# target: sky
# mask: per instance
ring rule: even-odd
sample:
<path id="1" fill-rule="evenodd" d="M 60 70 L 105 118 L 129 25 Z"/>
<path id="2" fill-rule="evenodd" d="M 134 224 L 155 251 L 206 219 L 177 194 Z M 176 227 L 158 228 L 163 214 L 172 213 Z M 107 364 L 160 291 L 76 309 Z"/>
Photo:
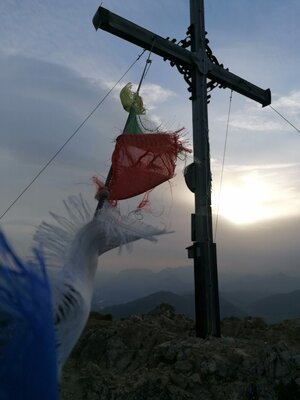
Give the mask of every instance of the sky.
<path id="1" fill-rule="evenodd" d="M 0 215 L 5 210 L 81 123 L 88 114 L 118 80 L 141 52 L 140 48 L 101 30 L 95 31 L 91 20 L 100 5 L 100 1 L 88 0 L 2 0 L 0 4 L 0 177 L 1 186 Z M 284 272 L 293 275 L 299 275 L 300 245 L 300 135 L 268 107 L 264 108 L 239 94 L 233 93 L 222 184 L 220 189 L 221 173 L 230 95 L 230 90 L 215 89 L 208 107 L 210 135 L 214 224 L 219 214 L 216 236 L 219 272 L 258 273 Z M 289 0 L 288 4 L 279 0 L 211 0 L 205 2 L 206 29 L 214 55 L 232 72 L 265 89 L 270 88 L 272 92 L 272 105 L 295 125 L 300 128 L 300 80 L 299 76 L 300 4 L 298 0 Z M 49 210 L 64 213 L 62 201 L 70 195 L 82 193 L 92 206 L 96 205 L 91 177 L 96 174 L 104 178 L 108 171 L 115 138 L 121 133 L 127 116 L 119 101 L 119 91 L 128 82 L 138 83 L 145 64 L 145 55 L 135 65 L 106 100 L 40 177 L 1 220 L 1 227 L 23 254 L 31 244 L 32 234 L 41 221 L 47 220 Z M 190 215 L 193 211 L 193 194 L 186 188 L 183 176 L 184 162 L 178 162 L 176 178 L 153 191 L 151 198 L 152 215 L 144 216 L 156 225 L 164 224 L 174 231 L 154 244 L 141 241 L 135 244 L 131 252 L 109 252 L 99 260 L 99 266 L 105 270 L 116 271 L 132 267 L 157 269 L 190 265 L 185 248 L 190 245 Z M 185 83 L 178 71 L 156 55 L 152 55 L 152 63 L 142 88 L 142 93 L 149 118 L 170 130 L 186 127 L 186 137 L 192 146 L 191 104 Z M 102 6 L 164 37 L 183 39 L 189 23 L 189 2 L 185 0 L 123 0 L 105 0 Z M 134 199 L 121 205 L 123 212 L 130 211 L 139 202 Z M 193 162 L 190 156 L 185 163 Z"/>

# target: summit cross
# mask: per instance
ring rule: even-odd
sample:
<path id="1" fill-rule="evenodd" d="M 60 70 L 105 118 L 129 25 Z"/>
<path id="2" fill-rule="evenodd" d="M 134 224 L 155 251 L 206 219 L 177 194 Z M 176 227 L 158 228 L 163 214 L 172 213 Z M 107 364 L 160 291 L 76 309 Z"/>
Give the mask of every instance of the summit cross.
<path id="1" fill-rule="evenodd" d="M 194 193 L 195 203 L 195 212 L 191 217 L 191 239 L 193 244 L 187 248 L 189 258 L 193 258 L 194 264 L 195 308 L 196 336 L 204 338 L 211 336 L 221 337 L 216 246 L 213 240 L 211 197 L 211 177 L 207 106 L 209 96 L 207 92 L 218 86 L 231 89 L 265 106 L 271 104 L 271 94 L 270 89 L 263 89 L 230 72 L 219 63 L 209 48 L 205 30 L 204 17 L 204 0 L 190 0 L 190 25 L 187 32 L 187 37 L 180 41 L 166 39 L 119 16 L 100 6 L 93 19 L 93 23 L 96 30 L 100 28 L 162 57 L 176 67 L 183 76 L 189 87 L 188 89 L 191 93 L 193 126 L 193 152 L 194 162 L 187 167 L 185 177 L 188 188 Z"/>

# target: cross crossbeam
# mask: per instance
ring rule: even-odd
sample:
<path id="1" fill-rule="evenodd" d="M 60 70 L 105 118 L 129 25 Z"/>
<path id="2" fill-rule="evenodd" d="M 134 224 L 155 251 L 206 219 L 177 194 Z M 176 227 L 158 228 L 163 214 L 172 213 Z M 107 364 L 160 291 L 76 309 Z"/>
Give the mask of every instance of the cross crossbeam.
<path id="1" fill-rule="evenodd" d="M 99 28 L 106 31 L 147 50 L 152 50 L 152 52 L 179 65 L 190 68 L 194 65 L 199 65 L 199 55 L 188 50 L 138 25 L 130 21 L 111 12 L 103 7 L 99 7 L 93 19 L 93 23 L 96 30 Z M 271 102 L 271 93 L 269 88 L 265 90 L 232 73 L 211 61 L 206 56 L 206 73 L 207 77 L 259 103 L 263 106 L 268 106 Z"/>

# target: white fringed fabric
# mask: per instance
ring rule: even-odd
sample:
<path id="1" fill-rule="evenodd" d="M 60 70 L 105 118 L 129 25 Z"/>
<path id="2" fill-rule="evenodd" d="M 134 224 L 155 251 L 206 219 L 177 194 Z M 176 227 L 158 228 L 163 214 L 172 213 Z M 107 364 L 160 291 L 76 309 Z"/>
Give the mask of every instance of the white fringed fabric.
<path id="1" fill-rule="evenodd" d="M 167 233 L 172 233 L 165 228 L 158 228 L 144 223 L 139 219 L 135 218 L 134 214 L 122 215 L 118 208 L 110 206 L 107 202 L 93 219 L 93 212 L 88 204 L 81 195 L 75 196 L 70 196 L 64 203 L 67 214 L 67 218 L 52 212 L 48 213 L 54 218 L 54 223 L 42 222 L 38 228 L 34 236 L 34 246 L 42 246 L 48 266 L 62 267 L 66 259 L 68 251 L 75 237 L 82 228 L 90 223 L 87 229 L 93 231 L 93 227 L 97 226 L 98 248 L 99 255 L 113 248 L 127 246 L 132 242 L 141 238 L 152 241 L 157 241 L 156 236 Z"/>
<path id="2" fill-rule="evenodd" d="M 94 218 L 91 209 L 81 195 L 69 197 L 65 205 L 67 212 L 67 218 L 51 213 L 55 223 L 42 222 L 34 237 L 34 242 L 43 248 L 47 265 L 60 267 L 52 281 L 53 311 L 56 328 L 58 374 L 76 343 L 86 323 L 90 311 L 95 273 L 98 265 L 98 256 L 112 249 L 128 245 L 132 242 L 142 238 L 148 240 L 155 241 L 157 235 L 168 233 L 165 229 L 161 229 L 148 225 L 137 219 L 132 215 L 125 216 L 121 215 L 118 209 L 106 203 Z"/>

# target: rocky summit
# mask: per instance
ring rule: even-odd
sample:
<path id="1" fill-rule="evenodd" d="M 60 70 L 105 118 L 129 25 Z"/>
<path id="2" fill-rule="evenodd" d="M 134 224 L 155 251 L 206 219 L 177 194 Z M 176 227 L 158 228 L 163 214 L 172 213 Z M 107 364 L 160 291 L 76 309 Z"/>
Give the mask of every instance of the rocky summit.
<path id="1" fill-rule="evenodd" d="M 64 370 L 60 388 L 61 400 L 233 400 L 296 400 L 300 399 L 300 354 L 299 350 L 300 326 L 300 319 L 287 321 L 274 325 L 268 325 L 260 318 L 227 318 L 222 321 L 222 338 L 211 337 L 205 340 L 195 337 L 194 322 L 182 315 L 176 314 L 171 306 L 163 304 L 147 315 L 133 316 L 127 319 L 113 321 L 110 316 L 92 313 L 85 329 Z"/>

